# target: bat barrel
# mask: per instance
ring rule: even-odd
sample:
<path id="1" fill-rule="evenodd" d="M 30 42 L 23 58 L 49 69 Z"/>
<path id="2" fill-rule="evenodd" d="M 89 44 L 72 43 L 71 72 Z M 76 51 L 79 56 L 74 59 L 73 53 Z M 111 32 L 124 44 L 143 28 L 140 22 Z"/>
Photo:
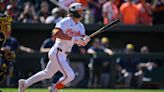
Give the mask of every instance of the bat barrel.
<path id="1" fill-rule="evenodd" d="M 104 26 L 95 32 L 88 36 L 91 38 L 103 32 L 107 29 L 111 28 L 118 24 L 120 21 L 121 20 L 117 19 L 107 25 Z"/>

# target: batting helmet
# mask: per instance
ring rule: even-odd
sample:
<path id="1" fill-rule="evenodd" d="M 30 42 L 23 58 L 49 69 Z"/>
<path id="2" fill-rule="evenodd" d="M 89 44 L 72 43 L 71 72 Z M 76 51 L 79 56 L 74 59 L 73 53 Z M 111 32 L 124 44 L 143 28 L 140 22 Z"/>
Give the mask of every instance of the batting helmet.
<path id="1" fill-rule="evenodd" d="M 71 15 L 76 18 L 80 18 L 82 16 L 76 11 L 83 8 L 81 3 L 72 3 L 69 7 L 69 11 L 70 15 Z"/>

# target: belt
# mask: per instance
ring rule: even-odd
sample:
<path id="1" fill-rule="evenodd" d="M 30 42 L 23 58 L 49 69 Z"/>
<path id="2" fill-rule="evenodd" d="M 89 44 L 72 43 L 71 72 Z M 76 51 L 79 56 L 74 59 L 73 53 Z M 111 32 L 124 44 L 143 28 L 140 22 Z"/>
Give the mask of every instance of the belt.
<path id="1" fill-rule="evenodd" d="M 69 52 L 64 52 L 61 48 L 57 47 L 57 50 L 61 52 L 63 52 L 68 55 L 71 53 Z"/>

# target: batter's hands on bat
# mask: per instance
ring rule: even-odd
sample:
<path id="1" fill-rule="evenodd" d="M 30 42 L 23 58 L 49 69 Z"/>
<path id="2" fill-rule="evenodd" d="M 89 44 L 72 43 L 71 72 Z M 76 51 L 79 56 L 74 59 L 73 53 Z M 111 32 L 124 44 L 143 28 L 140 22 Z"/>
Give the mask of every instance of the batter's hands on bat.
<path id="1" fill-rule="evenodd" d="M 79 46 L 81 46 L 83 44 L 82 37 L 80 36 L 73 36 L 72 39 L 73 42 Z"/>
<path id="2" fill-rule="evenodd" d="M 79 46 L 84 46 L 88 44 L 81 38 L 82 39 L 77 40 L 75 43 Z"/>
<path id="3" fill-rule="evenodd" d="M 76 45 L 81 46 L 86 46 L 90 40 L 90 37 L 86 35 L 87 36 L 84 36 L 80 41 L 79 39 L 80 42 Z"/>
<path id="4" fill-rule="evenodd" d="M 85 37 L 84 35 L 83 41 L 84 39 L 85 43 L 88 43 L 90 41 L 90 37 L 86 35 Z"/>
<path id="5" fill-rule="evenodd" d="M 87 45 L 87 41 L 86 40 L 84 41 L 82 36 L 76 36 L 72 37 L 72 39 L 75 43 L 76 44 L 79 46 L 83 46 Z"/>

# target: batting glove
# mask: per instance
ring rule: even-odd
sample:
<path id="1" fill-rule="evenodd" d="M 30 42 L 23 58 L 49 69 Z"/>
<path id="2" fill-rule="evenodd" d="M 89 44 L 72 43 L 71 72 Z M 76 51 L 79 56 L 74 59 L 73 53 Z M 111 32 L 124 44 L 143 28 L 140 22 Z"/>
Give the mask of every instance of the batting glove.
<path id="1" fill-rule="evenodd" d="M 85 35 L 83 39 L 85 43 L 88 43 L 90 41 L 90 37 L 86 35 L 86 37 Z"/>

